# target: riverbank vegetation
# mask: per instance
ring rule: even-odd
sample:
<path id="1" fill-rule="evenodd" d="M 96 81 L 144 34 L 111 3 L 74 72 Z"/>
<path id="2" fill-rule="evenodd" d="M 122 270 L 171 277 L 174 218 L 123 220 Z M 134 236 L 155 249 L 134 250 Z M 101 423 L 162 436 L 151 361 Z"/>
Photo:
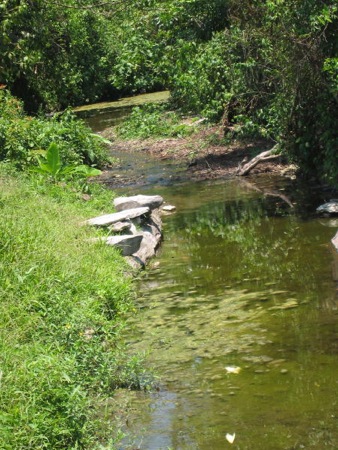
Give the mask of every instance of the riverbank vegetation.
<path id="1" fill-rule="evenodd" d="M 124 139 L 141 139 L 154 138 L 185 137 L 191 135 L 196 129 L 194 126 L 194 121 L 188 124 L 182 121 L 182 115 L 172 111 L 168 111 L 166 105 L 149 104 L 142 107 L 135 107 L 127 118 L 118 126 L 114 130 L 118 137 Z"/>
<path id="2" fill-rule="evenodd" d="M 37 112 L 39 108 L 54 110 L 77 104 L 166 88 L 170 89 L 174 106 L 223 123 L 225 133 L 231 132 L 234 125 L 251 136 L 261 136 L 279 144 L 285 154 L 300 165 L 303 174 L 314 175 L 333 184 L 337 184 L 338 174 L 337 146 L 338 86 L 338 8 L 335 0 L 321 2 L 300 0 L 296 2 L 287 0 L 255 1 L 213 0 L 207 3 L 200 0 L 138 0 L 119 2 L 114 0 L 98 3 L 91 0 L 52 2 L 26 1 L 5 1 L 2 7 L 0 52 L 1 82 L 7 85 L 13 94 L 23 99 L 28 110 Z"/>
<path id="3" fill-rule="evenodd" d="M 0 409 L 0 447 L 5 450 L 34 448 L 45 449 L 106 448 L 104 444 L 118 436 L 116 417 L 109 416 L 106 402 L 117 387 L 139 388 L 139 358 L 127 359 L 120 337 L 126 313 L 133 308 L 133 295 L 127 268 L 123 259 L 116 250 L 97 243 L 89 243 L 95 232 L 79 224 L 87 218 L 105 211 L 112 197 L 111 192 L 92 184 L 90 193 L 84 194 L 75 188 L 74 182 L 55 183 L 24 175 L 2 164 L 0 168 L 0 204 L 2 220 L 0 225 L 1 279 L 0 348 L 0 380 L 1 386 Z"/>
<path id="4" fill-rule="evenodd" d="M 19 100 L 3 89 L 0 93 L 1 104 L 0 131 L 1 153 L 0 176 L 0 206 L 2 218 L 0 228 L 1 307 L 0 320 L 0 381 L 1 387 L 0 410 L 0 447 L 7 450 L 32 448 L 51 449 L 100 448 L 119 435 L 116 419 L 108 415 L 106 403 L 117 387 L 139 388 L 140 363 L 137 357 L 128 359 L 120 337 L 126 313 L 133 308 L 133 295 L 128 268 L 117 250 L 90 241 L 96 232 L 81 225 L 86 218 L 106 213 L 114 194 L 99 185 L 88 182 L 88 177 L 101 173 L 95 166 L 104 164 L 108 160 L 103 141 L 68 111 L 52 118 L 30 117 L 26 115 Z"/>
<path id="5" fill-rule="evenodd" d="M 80 121 L 76 119 L 70 110 L 55 115 L 49 118 L 28 116 L 25 112 L 21 101 L 14 97 L 6 90 L 0 90 L 0 161 L 10 162 L 20 169 L 28 169 L 32 166 L 37 164 L 37 160 L 47 149 L 52 142 L 56 144 L 61 151 L 63 164 L 101 166 L 108 162 L 108 159 L 103 140 Z"/>

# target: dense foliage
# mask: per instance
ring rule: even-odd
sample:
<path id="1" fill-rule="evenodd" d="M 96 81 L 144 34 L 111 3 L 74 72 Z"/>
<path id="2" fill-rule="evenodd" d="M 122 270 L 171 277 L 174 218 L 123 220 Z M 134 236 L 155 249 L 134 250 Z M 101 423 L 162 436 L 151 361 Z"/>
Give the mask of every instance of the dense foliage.
<path id="1" fill-rule="evenodd" d="M 60 1 L 40 0 L 5 0 L 0 4 L 0 65 L 1 81 L 9 86 L 13 94 L 23 99 L 30 110 L 37 110 L 40 105 L 55 109 L 87 100 L 94 101 L 105 92 L 110 63 L 110 50 L 107 43 L 106 24 L 102 15 L 98 14 L 93 1 L 83 1 L 79 2 L 71 0 Z"/>
<path id="2" fill-rule="evenodd" d="M 338 178 L 337 144 L 338 88 L 338 8 L 336 0 L 258 0 L 254 1 L 214 0 L 207 2 L 203 0 L 108 0 L 104 2 L 93 0 L 46 0 L 6 0 L 1 4 L 0 43 L 0 80 L 32 110 L 40 108 L 55 109 L 98 99 L 169 88 L 175 105 L 186 110 L 201 114 L 213 120 L 223 119 L 226 131 L 234 124 L 240 125 L 240 131 L 262 135 L 280 143 L 290 157 L 300 163 L 304 172 L 316 172 L 334 184 Z"/>
<path id="3" fill-rule="evenodd" d="M 53 141 L 58 145 L 63 163 L 77 165 L 86 164 L 91 166 L 96 165 L 102 166 L 107 160 L 103 139 L 96 135 L 82 122 L 76 119 L 69 109 L 63 113 L 57 114 L 50 118 L 28 117 L 24 111 L 21 102 L 14 98 L 5 90 L 0 90 L 0 161 L 14 161 L 17 167 L 24 168 L 36 164 L 39 156 L 43 155 Z"/>

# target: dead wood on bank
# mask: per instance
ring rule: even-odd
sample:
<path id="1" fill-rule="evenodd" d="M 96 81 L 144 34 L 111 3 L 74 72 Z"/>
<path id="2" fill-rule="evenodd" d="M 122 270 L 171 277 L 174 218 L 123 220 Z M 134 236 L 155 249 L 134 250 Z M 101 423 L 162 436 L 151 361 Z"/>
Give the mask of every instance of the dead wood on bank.
<path id="1" fill-rule="evenodd" d="M 277 144 L 269 150 L 262 152 L 258 155 L 245 164 L 244 165 L 240 164 L 236 174 L 239 176 L 244 176 L 249 174 L 249 172 L 261 162 L 277 158 L 279 158 L 281 155 L 277 153 L 279 149 L 279 145 Z"/>

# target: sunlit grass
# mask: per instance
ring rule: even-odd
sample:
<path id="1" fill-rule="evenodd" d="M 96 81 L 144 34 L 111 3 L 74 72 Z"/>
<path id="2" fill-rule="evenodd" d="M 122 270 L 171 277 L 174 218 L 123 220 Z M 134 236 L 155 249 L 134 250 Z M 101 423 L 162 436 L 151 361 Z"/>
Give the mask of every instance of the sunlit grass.
<path id="1" fill-rule="evenodd" d="M 5 449 L 53 449 L 94 448 L 94 443 L 98 438 L 98 425 L 92 418 L 97 415 L 94 406 L 99 399 L 111 394 L 116 386 L 128 384 L 129 371 L 133 370 L 131 385 L 135 380 L 136 362 L 128 372 L 117 337 L 123 325 L 123 316 L 131 307 L 131 289 L 126 266 L 121 256 L 111 248 L 87 242 L 94 232 L 79 224 L 87 218 L 102 211 L 103 201 L 113 194 L 98 190 L 87 202 L 72 187 L 33 183 L 8 174 L 0 166 L 0 256 L 1 283 L 0 324 L 0 448 Z"/>
<path id="2" fill-rule="evenodd" d="M 179 138 L 188 136 L 194 133 L 196 129 L 193 123 L 189 124 L 184 123 L 182 116 L 180 113 L 172 111 L 168 111 L 166 105 L 149 104 L 141 107 L 135 107 L 129 117 L 122 122 L 116 129 L 118 137 L 125 139 L 145 139 L 153 137 L 158 137 L 167 138 L 172 137 Z"/>

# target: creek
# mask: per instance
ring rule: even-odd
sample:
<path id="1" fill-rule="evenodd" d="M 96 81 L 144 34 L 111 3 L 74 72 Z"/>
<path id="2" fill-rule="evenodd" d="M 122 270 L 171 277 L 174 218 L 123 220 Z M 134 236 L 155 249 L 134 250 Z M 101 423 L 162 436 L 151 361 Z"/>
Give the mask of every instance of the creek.
<path id="1" fill-rule="evenodd" d="M 336 231 L 329 219 L 319 219 L 313 212 L 323 199 L 305 186 L 281 177 L 259 176 L 254 182 L 259 191 L 240 179 L 226 179 L 210 182 L 189 182 L 177 166 L 147 159 L 143 162 L 127 152 L 118 155 L 122 162 L 121 173 L 134 172 L 134 183 L 115 190 L 120 195 L 161 194 L 167 202 L 176 206 L 177 213 L 163 217 L 164 241 L 157 257 L 137 282 L 137 314 L 129 318 L 126 337 L 130 354 L 145 354 L 145 370 L 142 376 L 144 390 L 137 392 L 120 390 L 114 399 L 126 408 L 121 425 L 126 436 L 118 448 L 125 450 L 139 449 L 146 450 L 174 449 L 222 450 L 228 448 L 258 450 L 312 449 L 337 448 L 337 283 L 332 276 L 333 252 L 329 243 Z M 263 195 L 271 190 L 292 198 L 294 209 L 279 196 Z M 149 372 L 152 367 L 156 378 L 155 388 L 148 388 Z M 232 445 L 225 437 L 228 433 L 236 436 Z"/>

